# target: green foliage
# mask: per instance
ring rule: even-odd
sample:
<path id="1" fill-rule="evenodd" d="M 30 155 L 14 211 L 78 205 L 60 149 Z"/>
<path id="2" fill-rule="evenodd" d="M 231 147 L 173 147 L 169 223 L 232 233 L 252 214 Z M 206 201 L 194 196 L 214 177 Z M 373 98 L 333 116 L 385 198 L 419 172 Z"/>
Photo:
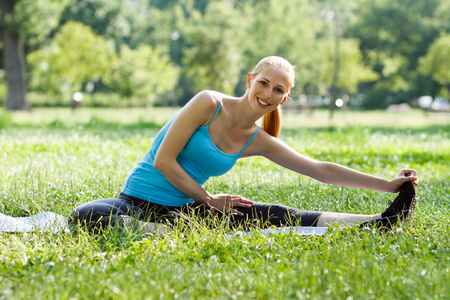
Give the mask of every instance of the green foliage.
<path id="1" fill-rule="evenodd" d="M 61 23 L 64 24 L 71 21 L 80 22 L 92 28 L 97 35 L 112 37 L 117 31 L 126 30 L 126 28 L 121 28 L 120 18 L 121 19 L 120 10 L 123 4 L 119 1 L 99 0 L 68 0 L 70 3 L 63 12 L 61 18 Z"/>
<path id="2" fill-rule="evenodd" d="M 433 79 L 442 85 L 450 88 L 450 34 L 446 34 L 442 33 L 431 45 L 426 55 L 419 60 L 420 64 L 420 70 L 423 74 L 427 75 L 431 75 Z M 450 95 L 450 90 L 447 90 L 448 94 Z"/>
<path id="3" fill-rule="evenodd" d="M 377 84 L 376 86 L 372 88 L 367 92 L 366 97 L 364 100 L 363 107 L 367 109 L 382 109 L 388 106 L 389 102 L 386 95 L 390 92 L 388 88 L 381 85 L 382 84 Z"/>
<path id="4" fill-rule="evenodd" d="M 442 28 L 443 23 L 449 18 L 442 16 L 439 7 L 444 1 L 440 0 L 424 1 L 403 0 L 394 2 L 383 0 L 370 1 L 364 0 L 358 0 L 358 11 L 355 20 L 345 32 L 346 36 L 354 37 L 360 40 L 360 47 L 363 54 L 364 62 L 379 74 L 379 80 L 372 85 L 372 90 L 386 90 L 388 94 L 403 93 L 408 92 L 410 97 L 417 96 L 427 93 L 425 85 L 415 84 L 419 75 L 417 69 L 419 57 L 426 52 L 429 44 Z"/>
<path id="5" fill-rule="evenodd" d="M 117 62 L 112 68 L 111 73 L 111 77 L 108 83 L 112 89 L 118 92 L 122 97 L 129 98 L 135 98 L 142 99 L 147 104 L 151 104 L 157 97 L 162 95 L 168 91 L 173 89 L 177 81 L 178 71 L 172 64 L 168 55 L 161 52 L 158 48 L 154 49 L 146 45 L 142 45 L 133 51 L 127 45 L 122 45 Z"/>
<path id="6" fill-rule="evenodd" d="M 54 29 L 58 26 L 62 11 L 63 11 L 68 4 L 70 0 L 19 0 L 15 9 L 13 17 L 10 22 L 9 26 L 19 33 L 19 35 L 26 45 L 32 48 L 39 46 L 47 39 Z"/>
<path id="7" fill-rule="evenodd" d="M 185 74 L 193 81 L 193 87 L 192 91 L 195 93 L 205 89 L 210 89 L 219 90 L 228 94 L 233 94 L 240 75 L 240 56 L 237 50 L 235 37 L 239 27 L 234 17 L 234 11 L 228 6 L 220 2 L 214 2 L 209 5 L 205 15 L 193 14 L 190 28 L 182 31 L 186 36 L 186 42 L 191 46 L 185 50 L 184 55 L 183 64 L 186 69 Z"/>
<path id="8" fill-rule="evenodd" d="M 241 95 L 246 91 L 245 76 L 262 57 L 269 55 L 284 56 L 296 66 L 297 82 L 291 96 L 297 98 L 300 94 L 327 96 L 331 86 L 333 44 L 335 19 L 341 33 L 340 54 L 341 66 L 338 86 L 340 93 L 367 94 L 370 102 L 363 103 L 365 107 L 381 107 L 392 102 L 409 101 L 423 94 L 437 95 L 447 88 L 439 73 L 420 66 L 419 57 L 432 57 L 430 44 L 438 38 L 439 34 L 446 35 L 450 30 L 449 12 L 450 6 L 446 0 L 401 0 L 393 2 L 386 0 L 315 1 L 303 0 L 278 1 L 274 0 L 255 1 L 251 0 L 119 1 L 99 0 L 20 0 L 12 18 L 6 20 L 9 30 L 19 33 L 32 62 L 28 74 L 30 91 L 65 94 L 80 89 L 90 81 L 95 83 L 94 92 L 110 92 L 118 87 L 123 95 L 130 95 L 135 88 L 142 90 L 134 92 L 134 99 L 147 98 L 148 92 L 132 85 L 126 87 L 115 79 L 114 87 L 104 84 L 112 82 L 108 77 L 110 72 L 102 59 L 106 57 L 114 67 L 114 55 L 123 55 L 124 47 L 136 52 L 144 44 L 168 59 L 179 71 L 175 85 L 170 79 L 167 86 L 162 88 L 165 92 L 164 100 L 152 99 L 140 103 L 164 105 L 183 104 L 197 91 L 205 89 L 216 89 L 229 94 Z M 68 53 L 78 51 L 77 62 L 89 61 L 89 69 L 76 67 L 74 54 L 68 55 L 69 61 L 63 63 L 58 48 Z M 71 33 L 63 29 L 72 26 L 73 22 L 79 22 L 90 28 L 91 32 Z M 93 33 L 99 39 L 89 50 L 91 54 L 80 54 L 87 49 L 79 47 L 91 41 Z M 91 62 L 86 58 L 90 56 L 95 57 Z M 149 92 L 153 97 L 160 93 Z M 336 10 L 334 19 L 331 10 Z M 113 44 L 106 46 L 105 41 Z M 103 57 L 98 52 L 106 53 Z"/>
<path id="9" fill-rule="evenodd" d="M 318 63 L 319 58 L 317 48 L 318 44 L 315 38 L 321 29 L 321 21 L 316 19 L 311 13 L 309 2 L 304 0 L 282 1 L 269 0 L 265 1 L 246 1 L 241 7 L 242 29 L 243 35 L 237 37 L 242 48 L 243 54 L 243 62 L 242 75 L 245 75 L 252 70 L 256 63 L 262 58 L 269 55 L 276 55 L 284 57 L 290 61 L 296 66 L 296 71 L 297 79 L 294 94 L 305 93 L 305 88 L 309 85 L 315 87 L 318 91 L 320 83 L 317 79 L 320 67 Z M 241 84 L 239 92 L 242 93 L 246 90 L 245 82 L 246 76 L 241 76 Z"/>
<path id="10" fill-rule="evenodd" d="M 0 111 L 0 130 L 6 126 L 7 124 L 11 122 L 11 114 L 8 112 L 4 112 Z"/>
<path id="11" fill-rule="evenodd" d="M 97 92 L 95 93 L 83 93 L 83 99 L 81 103 L 81 107 L 97 107 L 110 108 L 133 107 L 137 107 L 142 106 L 142 99 L 134 98 L 130 97 L 126 98 L 121 97 L 118 93 L 107 93 Z M 35 92 L 28 92 L 28 99 L 30 103 L 33 107 L 67 107 L 71 106 L 71 95 L 66 95 L 64 96 L 47 94 Z"/>
<path id="12" fill-rule="evenodd" d="M 351 94 L 357 93 L 359 83 L 367 81 L 375 81 L 379 76 L 362 63 L 362 56 L 359 50 L 359 44 L 357 40 L 351 39 L 340 40 L 339 65 L 339 73 L 337 87 Z M 330 87 L 332 84 L 334 65 L 334 49 L 328 46 L 325 53 L 321 55 L 322 59 L 322 67 L 321 72 L 322 82 L 325 83 L 325 87 Z"/>
<path id="13" fill-rule="evenodd" d="M 41 91 L 48 91 L 55 94 L 66 95 L 70 95 L 74 92 L 82 89 L 82 84 L 89 81 L 96 81 L 101 78 L 107 81 L 111 71 L 111 66 L 116 59 L 113 46 L 101 37 L 94 34 L 91 28 L 76 22 L 67 22 L 55 36 L 50 45 L 42 49 L 29 54 L 27 58 L 29 62 L 33 67 L 33 71 L 34 75 L 29 86 Z"/>

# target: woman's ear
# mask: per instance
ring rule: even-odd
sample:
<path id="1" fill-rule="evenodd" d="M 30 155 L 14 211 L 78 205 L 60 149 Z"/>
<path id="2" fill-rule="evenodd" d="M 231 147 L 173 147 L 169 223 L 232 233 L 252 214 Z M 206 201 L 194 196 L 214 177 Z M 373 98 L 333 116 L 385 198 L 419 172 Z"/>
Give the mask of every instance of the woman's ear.
<path id="1" fill-rule="evenodd" d="M 253 81 L 253 76 L 251 72 L 249 74 L 248 72 L 247 79 L 247 88 L 250 89 L 252 81 Z"/>
<path id="2" fill-rule="evenodd" d="M 290 93 L 288 93 L 283 99 L 280 104 L 282 104 L 286 102 L 290 95 Z"/>

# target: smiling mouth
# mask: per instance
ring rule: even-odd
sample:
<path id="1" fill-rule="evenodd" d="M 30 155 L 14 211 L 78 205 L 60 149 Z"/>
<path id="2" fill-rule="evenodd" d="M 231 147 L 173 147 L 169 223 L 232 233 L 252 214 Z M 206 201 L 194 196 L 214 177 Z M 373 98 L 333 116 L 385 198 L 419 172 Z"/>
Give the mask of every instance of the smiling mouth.
<path id="1" fill-rule="evenodd" d="M 262 105 L 263 106 L 268 106 L 271 104 L 266 102 L 265 102 L 258 98 L 257 99 L 258 103 Z"/>

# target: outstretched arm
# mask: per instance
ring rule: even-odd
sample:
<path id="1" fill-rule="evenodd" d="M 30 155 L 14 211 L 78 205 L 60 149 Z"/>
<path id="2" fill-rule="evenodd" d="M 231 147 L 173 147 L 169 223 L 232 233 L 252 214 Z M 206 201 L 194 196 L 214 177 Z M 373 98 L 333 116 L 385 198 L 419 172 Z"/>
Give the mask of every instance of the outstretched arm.
<path id="1" fill-rule="evenodd" d="M 282 166 L 298 173 L 308 176 L 324 183 L 339 185 L 350 187 L 362 188 L 394 193 L 399 191 L 400 186 L 406 181 L 410 181 L 417 185 L 418 183 L 418 175 L 416 171 L 412 169 L 408 169 L 402 170 L 394 179 L 389 180 L 361 172 L 335 163 L 319 161 L 308 157 L 297 152 L 288 146 L 280 140 L 269 135 L 263 131 L 260 132 L 245 155 L 261 155 Z"/>
<path id="2" fill-rule="evenodd" d="M 180 111 L 168 130 L 155 157 L 154 163 L 154 167 L 161 172 L 172 185 L 184 194 L 193 199 L 210 207 L 223 211 L 229 211 L 234 207 L 249 207 L 253 202 L 240 196 L 223 194 L 217 195 L 212 195 L 208 192 L 192 178 L 185 171 L 176 160 L 179 154 L 197 128 L 208 123 L 217 108 L 219 101 L 213 92 L 204 91 L 198 94 Z"/>

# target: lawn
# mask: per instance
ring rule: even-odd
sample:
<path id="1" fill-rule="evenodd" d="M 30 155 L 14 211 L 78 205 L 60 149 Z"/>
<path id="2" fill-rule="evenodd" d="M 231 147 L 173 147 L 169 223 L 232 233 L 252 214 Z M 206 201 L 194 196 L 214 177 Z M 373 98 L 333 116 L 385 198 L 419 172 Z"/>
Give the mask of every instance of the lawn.
<path id="1" fill-rule="evenodd" d="M 419 171 L 418 203 L 414 220 L 411 224 L 403 224 L 390 231 L 351 228 L 334 231 L 323 236 L 308 237 L 289 234 L 231 237 L 222 229 L 209 229 L 201 226 L 176 230 L 164 236 L 149 235 L 133 230 L 111 230 L 99 235 L 90 235 L 83 232 L 0 234 L 0 299 L 325 299 L 450 299 L 450 118 L 439 114 L 427 116 L 418 111 L 400 115 L 381 112 L 338 112 L 330 122 L 327 112 L 317 110 L 311 117 L 304 114 L 286 114 L 281 138 L 296 150 L 321 160 L 329 160 L 379 176 L 391 178 L 403 167 L 412 167 Z M 0 213 L 16 216 L 28 216 L 44 210 L 67 215 L 73 207 L 90 200 L 117 196 L 127 174 L 149 147 L 158 129 L 177 110 L 173 108 L 114 110 L 84 108 L 74 113 L 67 109 L 37 109 L 33 112 L 8 114 L 0 111 Z M 239 161 L 229 174 L 210 180 L 205 187 L 213 193 L 224 192 L 241 195 L 257 201 L 281 203 L 301 209 L 373 214 L 383 211 L 395 195 L 378 192 L 326 185 L 283 169 L 261 158 L 247 158 Z"/>

